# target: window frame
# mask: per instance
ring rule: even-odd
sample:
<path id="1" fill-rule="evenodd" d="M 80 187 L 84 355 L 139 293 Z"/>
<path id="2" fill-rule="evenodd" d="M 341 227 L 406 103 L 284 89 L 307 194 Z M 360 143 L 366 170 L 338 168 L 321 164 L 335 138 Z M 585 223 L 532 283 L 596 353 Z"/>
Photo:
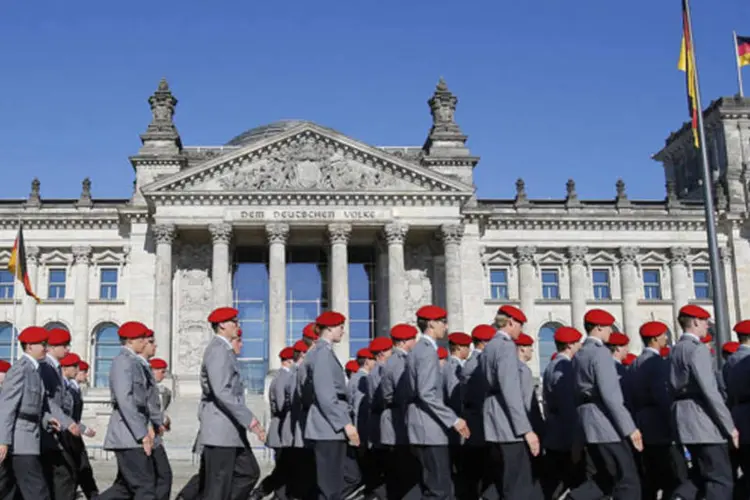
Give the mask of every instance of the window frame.
<path id="1" fill-rule="evenodd" d="M 49 300 L 65 300 L 67 293 L 67 268 L 61 267 L 51 267 L 48 269 L 47 298 Z M 63 277 L 63 281 L 61 283 L 52 281 L 53 274 L 57 273 L 61 273 Z M 52 290 L 62 290 L 62 295 L 56 294 L 53 297 Z"/>
<path id="2" fill-rule="evenodd" d="M 660 268 L 652 267 L 644 267 L 642 270 L 643 294 L 644 300 L 653 301 L 663 300 L 662 281 L 662 273 Z M 647 283 L 646 278 L 647 273 L 652 273 L 656 273 L 656 283 Z M 656 289 L 658 297 L 649 297 L 648 289 Z"/>
<path id="3" fill-rule="evenodd" d="M 105 266 L 99 267 L 99 300 L 110 301 L 114 301 L 118 300 L 119 290 L 119 269 L 115 267 Z M 104 281 L 105 272 L 110 272 L 114 273 L 115 279 L 113 282 L 108 281 Z M 103 293 L 105 289 L 110 290 L 114 290 L 114 295 L 104 296 L 108 294 Z"/>
<path id="4" fill-rule="evenodd" d="M 604 267 L 592 267 L 591 272 L 591 278 L 593 299 L 597 301 L 605 301 L 612 300 L 612 273 L 610 268 Z M 598 272 L 606 273 L 606 283 L 597 282 L 595 277 Z M 597 290 L 603 287 L 605 287 L 606 291 L 606 297 L 601 297 L 597 296 Z"/>
<path id="5" fill-rule="evenodd" d="M 561 300 L 561 288 L 560 280 L 561 274 L 559 268 L 549 267 L 542 267 L 540 270 L 540 282 L 542 289 L 542 300 Z M 554 273 L 556 280 L 554 284 L 546 284 L 544 281 L 544 277 L 545 273 Z M 552 288 L 553 286 L 555 291 L 555 296 L 547 296 L 545 292 L 548 288 Z"/>
<path id="6" fill-rule="evenodd" d="M 509 283 L 510 269 L 506 266 L 493 265 L 495 266 L 489 266 L 488 271 L 488 276 L 489 294 L 490 300 L 509 300 Z M 501 272 L 505 274 L 505 281 L 493 281 L 493 272 Z M 495 294 L 494 290 L 504 290 L 504 294 L 502 293 Z"/>
<path id="7" fill-rule="evenodd" d="M 0 272 L 0 276 L 4 277 L 6 275 L 10 277 L 10 282 L 0 280 L 0 300 L 10 300 L 14 299 L 15 288 L 16 278 L 10 271 L 6 269 L 2 269 Z"/>
<path id="8" fill-rule="evenodd" d="M 712 300 L 713 296 L 713 291 L 710 268 L 704 267 L 697 267 L 692 270 L 693 278 L 693 292 L 696 300 Z M 696 273 L 704 273 L 705 271 L 707 280 L 706 282 L 700 282 L 696 281 Z M 698 295 L 698 288 L 706 288 L 706 296 L 700 297 Z"/>

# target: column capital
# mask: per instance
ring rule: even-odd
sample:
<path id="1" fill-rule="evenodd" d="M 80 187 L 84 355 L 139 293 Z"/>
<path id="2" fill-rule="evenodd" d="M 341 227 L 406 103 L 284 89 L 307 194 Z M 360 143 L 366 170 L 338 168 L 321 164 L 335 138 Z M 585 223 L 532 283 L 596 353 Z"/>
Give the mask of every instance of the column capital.
<path id="1" fill-rule="evenodd" d="M 268 242 L 271 243 L 277 243 L 286 244 L 288 238 L 289 230 L 289 225 L 285 223 L 270 223 L 265 226 Z"/>
<path id="2" fill-rule="evenodd" d="M 442 238 L 444 245 L 451 244 L 460 244 L 462 238 L 464 233 L 464 226 L 461 224 L 445 224 L 440 226 L 440 237 Z"/>
<path id="3" fill-rule="evenodd" d="M 620 261 L 621 264 L 630 264 L 632 265 L 636 263 L 639 252 L 639 249 L 636 247 L 621 247 L 617 250 L 619 251 Z"/>
<path id="4" fill-rule="evenodd" d="M 719 248 L 720 256 L 721 260 L 726 264 L 727 264 L 731 263 L 733 254 L 731 247 L 721 247 Z"/>
<path id="5" fill-rule="evenodd" d="M 533 264 L 535 261 L 536 247 L 532 246 L 519 246 L 516 250 L 517 258 L 519 264 Z"/>
<path id="6" fill-rule="evenodd" d="M 35 265 L 39 264 L 40 248 L 36 246 L 30 246 L 26 248 L 26 254 L 27 260 L 30 264 Z"/>
<path id="7" fill-rule="evenodd" d="M 77 264 L 84 264 L 89 265 L 90 261 L 92 250 L 91 246 L 72 246 L 72 251 L 74 258 L 74 262 Z"/>
<path id="8" fill-rule="evenodd" d="M 687 261 L 690 251 L 687 247 L 681 246 L 678 246 L 669 248 L 670 262 L 673 265 L 680 265 L 685 266 L 687 263 Z"/>
<path id="9" fill-rule="evenodd" d="M 332 244 L 340 243 L 341 244 L 348 244 L 351 235 L 352 229 L 352 225 L 348 223 L 334 223 L 328 225 L 327 229 L 331 245 Z"/>
<path id="10" fill-rule="evenodd" d="M 585 264 L 586 260 L 585 260 L 588 253 L 588 248 L 583 246 L 573 246 L 568 248 L 568 257 L 570 265 L 580 265 Z"/>
<path id="11" fill-rule="evenodd" d="M 384 228 L 383 233 L 388 244 L 388 245 L 397 244 L 403 244 L 409 229 L 407 224 L 398 222 L 393 222 L 385 225 Z"/>
<path id="12" fill-rule="evenodd" d="M 212 242 L 215 244 L 220 243 L 228 244 L 232 237 L 233 227 L 230 223 L 223 222 L 219 223 L 210 224 L 208 228 L 212 238 Z"/>
<path id="13" fill-rule="evenodd" d="M 176 233 L 176 229 L 174 224 L 157 224 L 152 227 L 152 230 L 157 244 L 171 244 L 174 240 Z"/>

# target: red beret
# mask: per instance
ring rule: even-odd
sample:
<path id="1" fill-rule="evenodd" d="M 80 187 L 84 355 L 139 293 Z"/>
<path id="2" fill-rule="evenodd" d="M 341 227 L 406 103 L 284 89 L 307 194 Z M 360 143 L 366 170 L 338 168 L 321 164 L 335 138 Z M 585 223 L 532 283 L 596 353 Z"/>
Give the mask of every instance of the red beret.
<path id="1" fill-rule="evenodd" d="M 632 365 L 635 360 L 637 359 L 637 355 L 636 355 L 632 353 L 628 353 L 622 362 L 623 365 L 628 366 Z"/>
<path id="2" fill-rule="evenodd" d="M 552 360 L 556 359 L 556 358 L 558 354 L 557 352 L 556 352 L 551 355 L 550 360 Z"/>
<path id="3" fill-rule="evenodd" d="M 601 309 L 593 309 L 584 314 L 584 322 L 590 324 L 597 326 L 612 326 L 615 322 L 615 317 L 608 312 Z"/>
<path id="4" fill-rule="evenodd" d="M 37 344 L 46 342 L 48 339 L 48 331 L 42 327 L 34 326 L 30 326 L 21 331 L 18 337 L 18 342 L 25 344 Z"/>
<path id="5" fill-rule="evenodd" d="M 715 351 L 713 347 L 710 348 L 710 353 L 713 355 L 715 355 Z"/>
<path id="6" fill-rule="evenodd" d="M 221 307 L 214 310 L 209 314 L 208 318 L 208 322 L 213 324 L 220 323 L 231 320 L 238 317 L 239 313 L 237 309 L 230 307 Z"/>
<path id="7" fill-rule="evenodd" d="M 534 339 L 530 336 L 524 333 L 521 333 L 515 341 L 514 341 L 517 346 L 532 346 L 534 342 Z"/>
<path id="8" fill-rule="evenodd" d="M 364 348 L 358 350 L 356 354 L 356 358 L 374 359 L 374 356 L 370 349 Z"/>
<path id="9" fill-rule="evenodd" d="M 743 320 L 736 324 L 733 329 L 737 334 L 742 335 L 750 335 L 750 320 Z"/>
<path id="10" fill-rule="evenodd" d="M 87 372 L 90 368 L 89 364 L 83 360 L 82 359 L 79 363 L 79 371 Z"/>
<path id="11" fill-rule="evenodd" d="M 684 316 L 691 317 L 699 319 L 710 319 L 710 313 L 701 307 L 693 304 L 689 304 L 681 308 L 679 312 L 679 316 Z"/>
<path id="12" fill-rule="evenodd" d="M 705 344 L 710 343 L 713 339 L 712 335 L 709 333 L 708 333 L 703 337 L 701 338 L 701 342 Z"/>
<path id="13" fill-rule="evenodd" d="M 527 318 L 523 312 L 518 308 L 514 306 L 510 305 L 503 305 L 498 309 L 497 314 L 505 315 L 521 323 L 527 323 Z"/>
<path id="14" fill-rule="evenodd" d="M 316 330 L 316 324 L 314 323 L 308 323 L 303 329 L 303 337 L 313 340 L 318 340 L 319 336 Z"/>
<path id="15" fill-rule="evenodd" d="M 300 352 L 304 352 L 303 353 L 308 351 L 308 347 L 306 343 L 302 340 L 296 341 L 293 347 L 294 351 Z"/>
<path id="16" fill-rule="evenodd" d="M 343 314 L 333 311 L 325 311 L 318 316 L 315 321 L 316 324 L 323 327 L 335 327 L 344 324 L 346 320 L 345 316 Z"/>
<path id="17" fill-rule="evenodd" d="M 370 342 L 369 346 L 369 350 L 374 353 L 378 353 L 392 349 L 393 345 L 393 341 L 388 337 L 376 337 Z"/>
<path id="18" fill-rule="evenodd" d="M 134 321 L 130 321 L 125 323 L 124 323 L 119 327 L 118 332 L 119 337 L 132 339 L 144 337 L 148 336 L 149 329 L 142 323 Z"/>
<path id="19" fill-rule="evenodd" d="M 449 343 L 461 346 L 469 346 L 471 343 L 471 338 L 468 334 L 461 332 L 455 332 L 448 335 Z"/>
<path id="20" fill-rule="evenodd" d="M 282 361 L 292 359 L 294 354 L 294 348 L 292 347 L 285 347 L 280 351 L 279 356 Z"/>
<path id="21" fill-rule="evenodd" d="M 659 336 L 668 332 L 668 326 L 662 322 L 656 321 L 652 321 L 643 324 L 640 328 L 639 331 L 640 336 L 646 338 L 651 338 Z"/>
<path id="22" fill-rule="evenodd" d="M 557 328 L 555 332 L 553 337 L 556 342 L 563 343 L 574 343 L 580 341 L 583 335 L 575 328 L 564 326 L 560 326 L 562 327 Z"/>
<path id="23" fill-rule="evenodd" d="M 608 345 L 619 346 L 625 346 L 629 344 L 629 340 L 628 336 L 622 333 L 618 332 L 612 332 L 607 343 Z"/>
<path id="24" fill-rule="evenodd" d="M 54 328 L 49 331 L 47 342 L 49 346 L 60 346 L 69 344 L 71 341 L 71 337 L 70 333 L 66 330 L 59 328 Z"/>
<path id="25" fill-rule="evenodd" d="M 151 358 L 149 361 L 150 367 L 153 369 L 167 369 L 168 365 L 167 363 L 164 359 L 158 358 Z"/>
<path id="26" fill-rule="evenodd" d="M 11 364 L 4 360 L 0 360 L 0 373 L 7 373 L 11 367 Z"/>
<path id="27" fill-rule="evenodd" d="M 345 365 L 345 370 L 346 370 L 353 373 L 358 371 L 360 367 L 357 361 L 355 360 L 349 360 Z"/>
<path id="28" fill-rule="evenodd" d="M 240 338 L 242 337 L 243 332 L 241 328 L 238 328 L 237 333 L 237 337 Z"/>
<path id="29" fill-rule="evenodd" d="M 728 354 L 735 353 L 738 349 L 740 345 L 739 342 L 733 341 L 729 341 L 724 343 L 722 347 L 723 352 Z"/>
<path id="30" fill-rule="evenodd" d="M 449 354 L 446 348 L 439 346 L 437 350 L 438 357 L 440 360 L 447 359 Z"/>
<path id="31" fill-rule="evenodd" d="M 391 328 L 390 333 L 391 337 L 395 340 L 409 340 L 416 337 L 418 333 L 417 328 L 411 325 L 402 323 L 395 325 Z"/>
<path id="32" fill-rule="evenodd" d="M 152 338 L 154 335 L 154 330 L 150 329 L 149 328 L 145 335 L 146 338 Z"/>
<path id="33" fill-rule="evenodd" d="M 665 358 L 669 356 L 670 350 L 671 350 L 669 346 L 664 346 L 666 347 L 661 348 L 659 352 L 659 353 L 662 358 Z"/>
<path id="34" fill-rule="evenodd" d="M 67 353 L 59 362 L 62 367 L 68 367 L 77 366 L 80 362 L 80 358 L 77 354 L 73 353 Z"/>
<path id="35" fill-rule="evenodd" d="M 443 318 L 447 318 L 447 311 L 439 306 L 431 305 L 426 305 L 417 310 L 416 317 L 427 320 L 438 320 Z"/>
<path id="36" fill-rule="evenodd" d="M 477 325 L 472 331 L 472 337 L 474 340 L 488 342 L 494 337 L 496 333 L 496 329 L 490 325 L 483 324 L 481 325 Z"/>

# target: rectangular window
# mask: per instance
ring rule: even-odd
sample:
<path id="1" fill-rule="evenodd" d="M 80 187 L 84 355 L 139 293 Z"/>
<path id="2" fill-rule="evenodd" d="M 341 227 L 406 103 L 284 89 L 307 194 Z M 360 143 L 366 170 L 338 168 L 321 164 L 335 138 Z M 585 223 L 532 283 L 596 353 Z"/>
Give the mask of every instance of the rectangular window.
<path id="1" fill-rule="evenodd" d="M 115 268 L 102 268 L 100 271 L 100 289 L 99 298 L 102 300 L 117 300 L 118 275 L 118 270 Z"/>
<path id="2" fill-rule="evenodd" d="M 560 299 L 559 288 L 559 271 L 552 269 L 543 269 L 541 273 L 542 279 L 542 290 L 544 299 Z"/>
<path id="3" fill-rule="evenodd" d="M 49 269 L 48 299 L 64 299 L 66 295 L 66 269 Z"/>
<path id="4" fill-rule="evenodd" d="M 656 269 L 643 269 L 644 294 L 645 300 L 658 300 L 662 299 L 661 288 L 660 271 Z"/>
<path id="5" fill-rule="evenodd" d="M 608 269 L 594 269 L 592 272 L 592 276 L 594 296 L 595 300 L 610 300 L 611 296 L 610 273 Z"/>
<path id="6" fill-rule="evenodd" d="M 489 270 L 490 278 L 490 298 L 498 300 L 508 300 L 508 271 L 504 268 L 493 268 Z"/>
<path id="7" fill-rule="evenodd" d="M 12 299 L 14 295 L 14 276 L 10 271 L 6 270 L 0 270 L 0 299 Z"/>
<path id="8" fill-rule="evenodd" d="M 712 288 L 711 284 L 710 273 L 708 269 L 693 269 L 694 290 L 696 299 L 711 299 L 712 293 Z"/>

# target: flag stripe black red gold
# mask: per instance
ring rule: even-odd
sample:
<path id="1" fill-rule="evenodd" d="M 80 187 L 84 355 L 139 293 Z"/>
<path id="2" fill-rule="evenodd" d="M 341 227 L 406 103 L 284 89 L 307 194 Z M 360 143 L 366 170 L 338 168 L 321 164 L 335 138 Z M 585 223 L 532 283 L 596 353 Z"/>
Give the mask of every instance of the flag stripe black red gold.
<path id="1" fill-rule="evenodd" d="M 700 148 L 698 126 L 698 113 L 696 85 L 694 52 L 692 45 L 692 35 L 690 31 L 690 27 L 686 0 L 682 0 L 683 31 L 680 58 L 678 64 L 678 69 L 685 72 L 689 114 L 691 118 L 691 126 L 694 138 L 694 144 L 696 148 Z"/>
<path id="2" fill-rule="evenodd" d="M 737 55 L 740 66 L 750 65 L 750 37 L 738 36 L 736 37 L 737 49 Z"/>
<path id="3" fill-rule="evenodd" d="M 19 281 L 23 284 L 26 294 L 39 302 L 40 300 L 32 289 L 28 273 L 25 246 L 23 236 L 23 229 L 21 224 L 19 224 L 19 230 L 11 254 L 8 264 L 8 268 Z"/>

